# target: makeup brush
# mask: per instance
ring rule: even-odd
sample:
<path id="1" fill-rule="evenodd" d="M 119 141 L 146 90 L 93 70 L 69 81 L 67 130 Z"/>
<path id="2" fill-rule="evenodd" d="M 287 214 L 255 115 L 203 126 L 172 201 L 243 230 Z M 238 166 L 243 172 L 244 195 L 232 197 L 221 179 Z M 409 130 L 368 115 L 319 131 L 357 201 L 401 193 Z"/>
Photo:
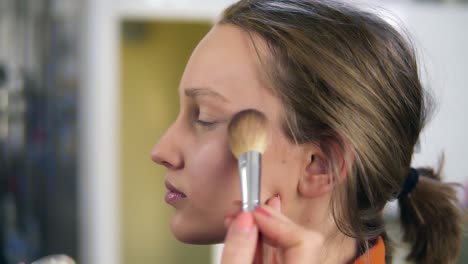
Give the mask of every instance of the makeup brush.
<path id="1" fill-rule="evenodd" d="M 231 150 L 238 160 L 241 187 L 242 201 L 242 211 L 252 211 L 260 204 L 261 157 L 265 150 L 270 136 L 269 124 L 267 119 L 264 114 L 256 110 L 248 109 L 237 113 L 232 119 L 228 127 L 228 140 Z"/>

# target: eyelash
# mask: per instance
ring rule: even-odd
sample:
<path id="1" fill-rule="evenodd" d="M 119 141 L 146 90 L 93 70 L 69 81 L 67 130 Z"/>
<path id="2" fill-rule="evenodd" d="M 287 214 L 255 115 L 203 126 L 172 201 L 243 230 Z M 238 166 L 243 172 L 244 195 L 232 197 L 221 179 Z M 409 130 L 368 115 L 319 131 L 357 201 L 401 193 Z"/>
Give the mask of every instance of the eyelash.
<path id="1" fill-rule="evenodd" d="M 209 122 L 198 119 L 196 120 L 196 124 L 197 124 L 204 127 L 210 127 L 216 124 L 216 122 Z"/>

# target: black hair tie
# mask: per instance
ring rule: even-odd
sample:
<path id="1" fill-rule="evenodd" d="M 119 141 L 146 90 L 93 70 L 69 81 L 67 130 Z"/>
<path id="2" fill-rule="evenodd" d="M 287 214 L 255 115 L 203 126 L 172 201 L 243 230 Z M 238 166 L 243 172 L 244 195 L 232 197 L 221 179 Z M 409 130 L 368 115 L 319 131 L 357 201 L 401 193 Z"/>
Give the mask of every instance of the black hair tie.
<path id="1" fill-rule="evenodd" d="M 407 196 L 416 186 L 419 180 L 419 177 L 420 175 L 417 169 L 412 168 L 411 167 L 410 172 L 404 183 L 402 190 L 398 196 L 398 199 L 402 197 Z"/>

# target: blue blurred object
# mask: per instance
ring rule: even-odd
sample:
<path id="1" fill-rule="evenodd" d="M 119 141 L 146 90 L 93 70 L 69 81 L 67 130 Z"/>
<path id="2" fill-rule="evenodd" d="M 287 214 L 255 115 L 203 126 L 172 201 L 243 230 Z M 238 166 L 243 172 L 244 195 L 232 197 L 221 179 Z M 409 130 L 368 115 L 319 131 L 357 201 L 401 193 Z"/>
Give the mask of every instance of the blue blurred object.
<path id="1" fill-rule="evenodd" d="M 29 262 L 42 256 L 60 252 L 76 258 L 78 249 L 77 228 L 77 125 L 78 73 L 76 65 L 78 49 L 76 45 L 79 31 L 77 20 L 79 16 L 72 14 L 78 12 L 80 0 L 57 1 L 47 0 L 0 0 L 0 154 L 0 245 L 0 264 Z M 71 9 L 64 10 L 56 7 L 59 2 L 61 6 L 65 1 Z"/>

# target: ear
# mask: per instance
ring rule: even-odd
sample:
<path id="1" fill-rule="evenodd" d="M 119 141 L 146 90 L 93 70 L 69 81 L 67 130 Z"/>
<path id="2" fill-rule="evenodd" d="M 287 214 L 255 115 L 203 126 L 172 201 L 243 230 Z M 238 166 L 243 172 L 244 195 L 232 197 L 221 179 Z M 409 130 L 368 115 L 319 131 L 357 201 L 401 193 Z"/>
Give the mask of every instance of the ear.
<path id="1" fill-rule="evenodd" d="M 335 185 L 335 179 L 333 176 L 333 170 L 330 166 L 330 162 L 327 157 L 317 145 L 309 146 L 305 156 L 307 161 L 304 167 L 303 174 L 299 181 L 298 190 L 301 195 L 310 198 L 318 197 L 332 191 Z M 334 161 L 339 169 L 339 183 L 345 178 L 346 172 L 346 168 L 342 153 L 341 152 L 337 153 L 337 146 L 332 146 L 333 150 L 333 154 L 336 159 Z"/>

